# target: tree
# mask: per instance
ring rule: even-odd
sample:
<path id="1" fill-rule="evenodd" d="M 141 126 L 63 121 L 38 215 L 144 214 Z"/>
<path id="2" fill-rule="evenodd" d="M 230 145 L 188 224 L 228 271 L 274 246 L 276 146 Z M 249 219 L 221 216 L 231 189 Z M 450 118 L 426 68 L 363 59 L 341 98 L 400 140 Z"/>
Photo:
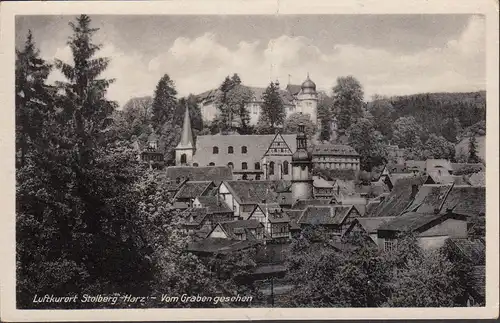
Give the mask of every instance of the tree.
<path id="1" fill-rule="evenodd" d="M 322 141 L 329 141 L 331 136 L 331 130 L 332 132 L 331 126 L 333 119 L 332 115 L 334 106 L 334 102 L 332 98 L 325 94 L 320 94 L 317 109 L 318 118 L 320 121 L 320 134 L 319 139 Z"/>
<path id="2" fill-rule="evenodd" d="M 349 144 L 360 154 L 360 165 L 361 169 L 370 172 L 373 167 L 383 164 L 387 158 L 387 154 L 386 147 L 383 136 L 379 132 L 375 130 L 372 122 L 365 118 L 361 118 L 351 125 L 347 131 Z"/>
<path id="3" fill-rule="evenodd" d="M 440 133 L 446 140 L 453 143 L 457 143 L 458 137 L 461 131 L 461 127 L 458 118 L 454 117 L 450 117 L 452 118 L 446 118 L 443 122 Z"/>
<path id="4" fill-rule="evenodd" d="M 237 74 L 235 74 L 230 78 L 228 75 L 220 86 L 216 99 L 216 106 L 219 113 L 216 120 L 219 128 L 224 131 L 228 131 L 237 125 L 244 131 L 248 130 L 250 118 L 249 112 L 246 108 L 246 104 L 252 100 L 253 94 L 249 88 L 241 85 L 241 80 Z"/>
<path id="5" fill-rule="evenodd" d="M 338 128 L 341 134 L 351 126 L 358 118 L 362 117 L 364 105 L 363 99 L 364 95 L 362 87 L 358 80 L 351 76 L 341 77 L 337 78 L 337 84 L 333 89 L 334 111 L 334 115 L 338 123 Z"/>
<path id="6" fill-rule="evenodd" d="M 285 120 L 283 130 L 283 134 L 294 134 L 298 133 L 298 129 L 300 124 L 304 125 L 306 135 L 310 138 L 314 136 L 316 131 L 316 127 L 312 121 L 309 114 L 293 113 Z"/>
<path id="7" fill-rule="evenodd" d="M 184 97 L 179 99 L 174 115 L 174 124 L 182 128 L 186 106 L 187 104 L 190 117 L 192 128 L 196 130 L 203 130 L 203 122 L 200 108 L 194 95 L 190 94 L 188 97 Z"/>
<path id="8" fill-rule="evenodd" d="M 41 135 L 44 131 L 43 127 L 47 120 L 52 100 L 53 94 L 50 88 L 45 84 L 52 66 L 46 63 L 40 56 L 39 50 L 36 48 L 31 31 L 28 32 L 26 41 L 22 50 L 16 50 L 15 88 L 16 90 L 15 102 L 16 108 L 15 112 L 16 124 L 16 166 L 23 166 L 27 154 L 31 146 L 36 145 L 39 140 L 43 138 Z"/>
<path id="9" fill-rule="evenodd" d="M 175 110 L 177 106 L 177 101 L 176 97 L 177 93 L 174 82 L 170 78 L 166 73 L 159 81 L 156 87 L 155 93 L 152 106 L 152 116 L 151 120 L 154 129 L 157 130 L 163 127 L 165 123 L 173 119 Z"/>
<path id="10" fill-rule="evenodd" d="M 420 141 L 420 136 L 422 129 L 414 117 L 399 117 L 395 122 L 393 128 L 393 142 L 401 148 L 409 148 L 414 147 L 418 145 Z"/>
<path id="11" fill-rule="evenodd" d="M 269 132 L 274 133 L 279 126 L 283 125 L 286 115 L 285 108 L 281 97 L 279 91 L 279 86 L 272 82 L 266 89 L 262 97 L 263 101 L 261 108 L 261 112 L 259 117 L 259 121 L 263 123 L 267 123 L 267 128 Z"/>
<path id="12" fill-rule="evenodd" d="M 429 139 L 425 143 L 423 147 L 424 149 L 423 153 L 423 157 L 426 159 L 430 158 L 454 160 L 455 156 L 455 148 L 453 144 L 447 141 L 444 137 L 434 134 L 430 134 Z"/>
<path id="13" fill-rule="evenodd" d="M 146 96 L 148 97 L 133 98 L 128 101 L 124 106 L 122 110 L 115 110 L 113 116 L 113 128 L 114 134 L 112 135 L 125 141 L 132 141 L 133 136 L 138 137 L 144 133 L 148 132 L 151 122 L 151 110 L 153 101 L 152 97 Z"/>
<path id="14" fill-rule="evenodd" d="M 473 135 L 472 134 L 469 138 L 469 155 L 468 162 L 471 163 L 476 163 L 480 162 L 480 160 L 477 154 L 477 144 L 476 137 Z"/>
<path id="15" fill-rule="evenodd" d="M 372 102 L 368 104 L 368 110 L 374 118 L 373 122 L 375 129 L 381 133 L 384 136 L 389 139 L 391 138 L 392 134 L 393 116 L 395 111 L 392 105 L 388 99 L 376 96 Z"/>

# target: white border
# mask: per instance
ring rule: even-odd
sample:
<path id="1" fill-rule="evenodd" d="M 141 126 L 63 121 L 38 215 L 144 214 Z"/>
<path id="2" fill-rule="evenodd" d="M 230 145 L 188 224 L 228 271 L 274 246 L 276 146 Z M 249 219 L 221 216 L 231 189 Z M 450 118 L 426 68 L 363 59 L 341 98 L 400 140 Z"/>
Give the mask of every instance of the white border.
<path id="1" fill-rule="evenodd" d="M 376 319 L 397 318 L 402 319 L 493 318 L 498 317 L 499 305 L 499 266 L 498 159 L 499 62 L 498 43 L 499 28 L 497 0 L 414 0 L 405 2 L 389 0 L 384 1 L 376 0 L 355 1 L 285 0 L 268 1 L 258 0 L 213 0 L 209 1 L 197 0 L 171 1 L 140 1 L 120 2 L 116 1 L 40 2 L 0 2 L 1 21 L 0 30 L 1 49 L 0 100 L 2 111 L 0 121 L 0 176 L 3 180 L 0 202 L 3 209 L 0 230 L 1 288 L 0 292 L 1 307 L 0 318 L 5 321 L 79 321 L 104 320 L 108 321 L 179 320 L 243 320 L 284 319 L 288 320 L 303 319 Z M 486 308 L 377 308 L 355 309 L 351 308 L 329 309 L 249 309 L 245 308 L 231 309 L 145 309 L 71 310 L 16 310 L 15 305 L 15 231 L 14 102 L 14 51 L 15 15 L 56 15 L 81 13 L 94 14 L 215 14 L 385 14 L 414 14 L 447 13 L 482 14 L 486 15 L 487 43 L 487 145 L 486 151 L 487 217 L 486 245 L 487 265 Z"/>

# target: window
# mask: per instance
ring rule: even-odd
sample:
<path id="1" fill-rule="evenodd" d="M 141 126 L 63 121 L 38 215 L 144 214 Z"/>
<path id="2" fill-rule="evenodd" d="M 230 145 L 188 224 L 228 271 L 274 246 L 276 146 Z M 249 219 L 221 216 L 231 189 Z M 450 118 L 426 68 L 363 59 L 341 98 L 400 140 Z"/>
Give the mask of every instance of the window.
<path id="1" fill-rule="evenodd" d="M 242 154 L 246 154 L 247 152 L 247 147 L 246 146 L 242 146 L 241 151 Z"/>
<path id="2" fill-rule="evenodd" d="M 218 154 L 219 152 L 219 150 L 217 146 L 214 146 L 213 149 L 213 154 Z"/>
<path id="3" fill-rule="evenodd" d="M 215 166 L 215 165 L 212 161 L 211 163 L 210 161 L 209 166 Z"/>
<path id="4" fill-rule="evenodd" d="M 284 175 L 288 175 L 289 173 L 289 165 L 288 161 L 284 161 L 283 164 L 283 173 Z"/>
<path id="5" fill-rule="evenodd" d="M 244 162 L 242 164 L 242 169 L 244 170 L 248 168 L 247 164 L 248 163 Z"/>
<path id="6" fill-rule="evenodd" d="M 275 164 L 272 160 L 269 164 L 269 175 L 274 175 L 274 168 Z"/>
<path id="7" fill-rule="evenodd" d="M 385 239 L 384 242 L 384 249 L 386 252 L 390 252 L 390 251 L 394 250 L 396 242 L 392 239 Z"/>
<path id="8" fill-rule="evenodd" d="M 185 164 L 187 160 L 187 158 L 186 154 L 182 154 L 180 159 L 180 163 L 183 164 Z"/>
<path id="9" fill-rule="evenodd" d="M 255 170 L 260 170 L 260 163 L 258 162 L 256 162 L 254 166 Z"/>
<path id="10" fill-rule="evenodd" d="M 228 149 L 228 154 L 233 154 L 234 153 L 233 148 L 233 146 L 229 146 Z"/>
<path id="11" fill-rule="evenodd" d="M 247 180 L 248 178 L 247 174 L 243 174 L 242 178 L 243 180 Z"/>
<path id="12" fill-rule="evenodd" d="M 227 165 L 229 166 L 227 167 L 233 168 L 234 166 L 235 165 L 231 162 L 230 161 Z"/>
<path id="13" fill-rule="evenodd" d="M 260 180 L 261 179 L 260 174 L 256 174 L 258 175 L 255 175 L 255 180 Z"/>
<path id="14" fill-rule="evenodd" d="M 195 167 L 198 167 L 199 166 L 198 163 L 193 163 L 194 168 Z"/>

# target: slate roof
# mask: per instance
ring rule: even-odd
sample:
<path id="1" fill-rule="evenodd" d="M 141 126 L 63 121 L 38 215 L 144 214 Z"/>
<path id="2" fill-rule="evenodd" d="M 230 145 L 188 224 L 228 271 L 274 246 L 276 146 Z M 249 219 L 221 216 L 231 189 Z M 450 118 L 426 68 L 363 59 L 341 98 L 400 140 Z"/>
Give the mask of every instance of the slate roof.
<path id="1" fill-rule="evenodd" d="M 443 212 L 447 209 L 452 209 L 453 213 L 468 216 L 473 216 L 483 214 L 485 213 L 486 203 L 486 191 L 485 187 L 461 186 L 454 186 L 449 193 L 443 206 L 441 211 Z"/>
<path id="2" fill-rule="evenodd" d="M 476 266 L 485 265 L 486 256 L 485 252 L 486 248 L 484 241 L 485 240 L 479 239 L 472 240 L 466 239 L 451 238 L 453 239 L 449 239 L 452 246 L 456 248 L 456 249 L 460 254 L 463 257 L 471 263 Z"/>
<path id="3" fill-rule="evenodd" d="M 276 135 L 224 135 L 218 134 L 216 135 L 208 135 L 198 136 L 196 142 L 196 151 L 193 157 L 193 162 L 197 162 L 200 165 L 207 165 L 212 162 L 216 165 L 226 165 L 231 162 L 236 170 L 242 168 L 242 162 L 247 162 L 249 170 L 254 170 L 254 164 L 261 161 Z M 282 136 L 292 153 L 296 150 L 296 134 Z M 213 147 L 218 147 L 219 153 L 213 155 Z M 228 155 L 228 147 L 233 146 L 233 153 Z M 247 147 L 247 153 L 242 153 L 242 146 Z"/>
<path id="4" fill-rule="evenodd" d="M 286 223 L 290 222 L 290 220 L 287 213 L 280 209 L 276 209 L 274 210 L 270 210 L 269 213 L 268 218 L 269 222 L 274 223 Z"/>
<path id="5" fill-rule="evenodd" d="M 185 217 L 184 225 L 189 226 L 199 226 L 205 218 L 207 215 L 207 208 L 188 208 L 183 212 L 183 216 Z"/>
<path id="6" fill-rule="evenodd" d="M 249 229 L 256 229 L 259 227 L 263 227 L 263 224 L 258 221 L 259 220 L 252 219 L 250 220 L 241 220 L 231 221 L 219 222 L 219 224 L 227 235 L 228 235 L 228 239 L 236 239 L 235 233 L 245 233 L 248 240 L 255 240 L 255 238 Z"/>
<path id="7" fill-rule="evenodd" d="M 207 238 L 202 240 L 188 244 L 187 250 L 192 252 L 213 253 L 219 252 L 220 253 L 230 253 L 235 251 L 242 250 L 257 246 L 261 242 L 254 240 L 234 240 L 222 238 Z"/>
<path id="8" fill-rule="evenodd" d="M 175 197 L 177 199 L 182 199 L 191 198 L 193 199 L 200 196 L 206 191 L 208 190 L 211 185 L 213 185 L 213 181 L 188 181 L 188 182 L 184 184 L 178 192 Z"/>
<path id="9" fill-rule="evenodd" d="M 374 208 L 370 208 L 369 212 L 364 213 L 366 217 L 393 216 L 400 215 L 413 200 L 414 196 L 412 194 L 412 185 L 416 185 L 419 189 L 422 186 L 426 178 L 425 176 L 412 176 L 412 177 L 400 179 L 394 185 L 393 189 L 378 206 Z"/>
<path id="10" fill-rule="evenodd" d="M 368 234 L 376 233 L 379 227 L 384 224 L 393 220 L 396 217 L 372 217 L 370 218 L 362 217 L 355 218 Z"/>
<path id="11" fill-rule="evenodd" d="M 413 212 L 426 213 L 434 213 L 436 209 L 441 211 L 443 205 L 452 187 L 451 185 L 428 184 L 421 186 L 411 205 L 406 209 Z"/>
<path id="12" fill-rule="evenodd" d="M 337 205 L 317 206 L 310 206 L 305 209 L 300 217 L 297 221 L 298 224 L 321 225 L 340 225 L 345 219 L 353 206 Z"/>
<path id="13" fill-rule="evenodd" d="M 313 156 L 321 156 L 325 155 L 332 156 L 351 156 L 355 157 L 360 155 L 355 151 L 355 149 L 350 146 L 346 145 L 332 144 L 318 144 L 313 147 L 313 148 L 312 152 Z"/>
<path id="14" fill-rule="evenodd" d="M 307 208 L 309 206 L 314 206 L 314 205 L 318 206 L 322 205 L 326 205 L 330 203 L 330 201 L 326 199 L 309 199 L 305 200 L 299 200 L 297 201 L 293 204 L 292 205 L 291 209 L 298 210 L 303 210 Z"/>
<path id="15" fill-rule="evenodd" d="M 232 171 L 230 167 L 224 166 L 211 166 L 203 167 L 181 166 L 172 166 L 166 168 L 166 177 L 172 180 L 176 180 L 176 178 L 181 178 L 188 179 L 192 181 L 211 181 L 218 182 L 226 180 L 232 180 Z"/>
<path id="16" fill-rule="evenodd" d="M 400 216 L 397 216 L 393 219 L 379 226 L 378 230 L 393 231 L 404 232 L 417 230 L 425 225 L 442 217 L 447 216 L 442 214 L 426 213 L 427 214 L 413 212 L 409 212 L 404 214 Z"/>
<path id="17" fill-rule="evenodd" d="M 278 202 L 278 194 L 276 193 L 277 181 L 250 181 L 238 180 L 236 181 L 226 181 L 224 182 L 237 201 L 241 204 L 258 204 L 265 200 L 267 202 Z"/>
<path id="18" fill-rule="evenodd" d="M 227 205 L 223 199 L 219 198 L 216 196 L 200 196 L 196 198 L 204 208 L 207 208 L 207 212 L 210 214 L 217 213 L 222 213 L 233 212 L 233 210 Z"/>

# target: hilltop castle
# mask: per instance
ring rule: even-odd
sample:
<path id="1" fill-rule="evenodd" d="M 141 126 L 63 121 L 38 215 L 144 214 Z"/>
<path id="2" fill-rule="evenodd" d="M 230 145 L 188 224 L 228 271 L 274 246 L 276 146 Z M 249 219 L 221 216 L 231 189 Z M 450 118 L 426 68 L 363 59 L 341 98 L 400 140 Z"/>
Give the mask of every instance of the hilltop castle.
<path id="1" fill-rule="evenodd" d="M 309 114 L 313 123 L 318 123 L 317 116 L 318 94 L 316 90 L 316 85 L 310 78 L 308 73 L 306 80 L 300 85 L 288 84 L 285 90 L 279 90 L 285 109 L 287 117 L 294 113 L 300 112 L 304 114 Z M 210 122 L 214 120 L 217 114 L 217 109 L 215 105 L 215 100 L 220 89 L 213 89 L 197 95 L 203 121 Z M 253 100 L 246 104 L 246 108 L 249 112 L 250 116 L 250 125 L 256 125 L 258 121 L 261 110 L 261 106 L 263 102 L 262 96 L 267 88 L 252 87 L 240 85 L 250 90 L 253 94 Z M 279 82 L 274 83 L 279 87 Z"/>

